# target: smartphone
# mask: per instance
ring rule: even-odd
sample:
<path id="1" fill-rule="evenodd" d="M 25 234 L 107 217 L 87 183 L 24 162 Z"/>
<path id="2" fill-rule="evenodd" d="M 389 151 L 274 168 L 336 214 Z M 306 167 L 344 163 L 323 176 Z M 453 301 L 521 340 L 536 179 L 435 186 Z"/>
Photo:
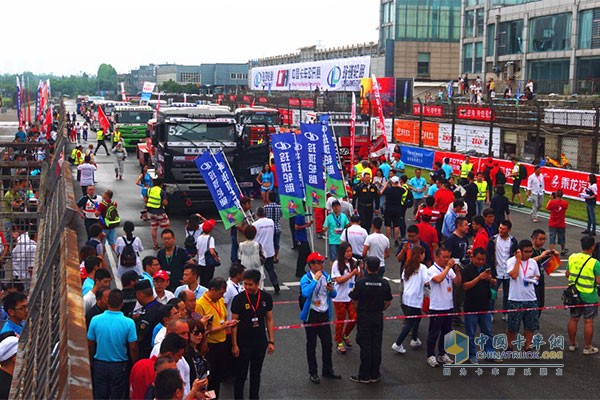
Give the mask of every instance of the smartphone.
<path id="1" fill-rule="evenodd" d="M 213 321 L 214 317 L 214 315 L 211 315 L 208 320 L 208 323 L 211 323 Z"/>

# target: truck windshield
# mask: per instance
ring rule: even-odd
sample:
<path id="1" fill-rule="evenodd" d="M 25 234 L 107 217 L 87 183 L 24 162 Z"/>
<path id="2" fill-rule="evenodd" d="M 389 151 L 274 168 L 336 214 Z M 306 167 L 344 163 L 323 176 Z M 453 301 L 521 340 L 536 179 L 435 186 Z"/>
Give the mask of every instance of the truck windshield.
<path id="1" fill-rule="evenodd" d="M 235 142 L 236 138 L 235 131 L 235 127 L 233 124 L 225 123 L 181 123 L 177 124 L 168 124 L 168 141 L 173 142 L 185 141 L 202 142 L 212 141 L 221 142 Z"/>
<path id="2" fill-rule="evenodd" d="M 334 125 L 330 126 L 330 130 L 331 130 L 335 133 L 336 137 L 349 137 L 350 135 L 350 126 L 348 125 Z M 357 124 L 355 127 L 355 135 L 358 136 L 367 136 L 367 131 L 366 127 Z"/>
<path id="3" fill-rule="evenodd" d="M 237 116 L 238 123 L 245 125 L 262 124 L 275 125 L 279 125 L 279 121 L 278 114 L 256 113 L 250 113 L 246 114 L 242 113 Z"/>
<path id="4" fill-rule="evenodd" d="M 149 120 L 153 118 L 153 113 L 150 111 L 121 111 L 116 114 L 116 122 L 122 124 L 126 123 L 137 124 L 146 124 Z"/>

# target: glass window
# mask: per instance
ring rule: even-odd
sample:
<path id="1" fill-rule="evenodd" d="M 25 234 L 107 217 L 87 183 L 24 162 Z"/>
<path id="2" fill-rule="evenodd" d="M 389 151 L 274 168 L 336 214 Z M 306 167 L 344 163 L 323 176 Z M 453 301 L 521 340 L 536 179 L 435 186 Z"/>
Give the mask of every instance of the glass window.
<path id="1" fill-rule="evenodd" d="M 591 48 L 592 36 L 593 10 L 585 10 L 580 13 L 579 28 L 579 42 L 578 47 L 583 49 L 587 49 Z"/>
<path id="2" fill-rule="evenodd" d="M 484 8 L 480 8 L 476 10 L 476 36 L 478 37 L 482 37 L 484 33 Z"/>
<path id="3" fill-rule="evenodd" d="M 521 54 L 523 49 L 522 43 L 523 35 L 523 20 L 516 20 L 501 23 L 499 24 L 498 53 L 499 56 L 510 54 Z"/>
<path id="4" fill-rule="evenodd" d="M 569 59 L 560 59 L 556 60 L 532 61 L 529 63 L 528 70 L 529 79 L 534 81 L 536 93 L 563 93 L 564 87 L 569 84 Z"/>
<path id="5" fill-rule="evenodd" d="M 467 37 L 473 37 L 474 35 L 474 22 L 475 12 L 473 11 L 467 11 L 466 13 L 465 11 L 464 28 L 464 36 Z"/>
<path id="6" fill-rule="evenodd" d="M 459 42 L 460 37 L 460 1 L 452 0 L 436 0 L 432 1 L 412 0 L 404 0 L 401 2 L 396 2 L 395 27 L 396 30 L 395 35 L 395 40 L 426 41 L 430 40 Z"/>
<path id="7" fill-rule="evenodd" d="M 483 54 L 483 44 L 482 42 L 479 42 L 475 43 L 475 49 L 474 68 L 473 73 L 478 73 L 482 72 Z"/>
<path id="8" fill-rule="evenodd" d="M 490 57 L 494 55 L 495 37 L 495 24 L 491 24 L 487 26 L 487 41 L 486 56 Z"/>
<path id="9" fill-rule="evenodd" d="M 482 5 L 483 4 L 483 0 L 467 0 L 467 7 L 472 6 L 478 5 Z"/>
<path id="10" fill-rule="evenodd" d="M 430 54 L 431 53 L 425 52 L 419 52 L 418 54 L 417 75 L 420 77 L 429 77 Z"/>
<path id="11" fill-rule="evenodd" d="M 570 37 L 571 13 L 560 14 L 535 18 L 530 21 L 529 42 L 529 48 L 531 52 L 541 52 L 566 50 L 570 49 Z"/>
<path id="12" fill-rule="evenodd" d="M 470 44 L 464 44 L 463 47 L 463 72 L 466 73 L 472 73 L 473 67 L 472 69 L 473 55 L 473 44 L 469 43 Z"/>

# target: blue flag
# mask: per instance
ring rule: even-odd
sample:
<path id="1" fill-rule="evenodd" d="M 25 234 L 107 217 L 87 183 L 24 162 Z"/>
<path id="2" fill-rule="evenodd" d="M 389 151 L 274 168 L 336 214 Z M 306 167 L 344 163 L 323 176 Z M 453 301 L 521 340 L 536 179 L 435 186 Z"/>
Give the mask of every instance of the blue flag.
<path id="1" fill-rule="evenodd" d="M 309 124 L 301 123 L 301 134 L 297 136 L 297 141 L 299 145 L 299 157 L 305 189 L 306 200 L 312 207 L 325 208 L 325 183 L 323 173 L 323 138 L 322 125 L 318 124 Z"/>
<path id="2" fill-rule="evenodd" d="M 320 125 L 323 133 L 323 143 L 324 159 L 326 178 L 326 192 L 337 198 L 340 198 L 346 195 L 346 192 L 343 177 L 340 171 L 340 167 L 338 163 L 335 144 L 330 130 L 327 124 Z"/>
<path id="3" fill-rule="evenodd" d="M 453 82 L 452 80 L 448 82 L 447 96 L 448 94 L 448 99 L 452 98 L 453 92 Z"/>
<path id="4" fill-rule="evenodd" d="M 296 151 L 296 134 L 292 133 L 281 133 L 276 135 L 271 135 L 271 143 L 278 180 L 282 211 L 282 216 L 288 219 L 296 216 L 305 214 L 305 208 L 303 203 L 304 193 L 301 176 L 299 169 L 299 164 L 298 151 Z"/>

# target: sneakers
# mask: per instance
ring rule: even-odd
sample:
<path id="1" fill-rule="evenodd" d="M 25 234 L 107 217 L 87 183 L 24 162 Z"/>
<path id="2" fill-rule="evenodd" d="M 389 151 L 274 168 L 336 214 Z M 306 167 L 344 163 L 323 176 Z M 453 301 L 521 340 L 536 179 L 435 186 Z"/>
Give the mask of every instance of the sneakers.
<path id="1" fill-rule="evenodd" d="M 570 251 L 566 248 L 564 249 L 559 253 L 562 255 L 567 255 L 569 252 Z"/>
<path id="2" fill-rule="evenodd" d="M 380 381 L 383 378 L 381 374 L 379 374 L 376 378 L 372 378 L 370 381 L 371 383 L 375 383 Z"/>
<path id="3" fill-rule="evenodd" d="M 597 347 L 591 346 L 588 348 L 584 348 L 583 350 L 583 354 L 586 355 L 591 355 L 596 354 L 600 351 L 599 350 Z"/>
<path id="4" fill-rule="evenodd" d="M 415 339 L 417 340 L 411 340 L 410 345 L 412 348 L 416 348 L 421 346 L 422 344 L 419 338 Z"/>
<path id="5" fill-rule="evenodd" d="M 590 234 L 590 231 L 586 229 L 587 230 L 582 231 L 581 234 Z"/>
<path id="6" fill-rule="evenodd" d="M 314 374 L 310 374 L 310 380 L 315 384 L 320 384 L 320 379 L 318 375 Z"/>
<path id="7" fill-rule="evenodd" d="M 398 346 L 395 342 L 394 342 L 392 346 L 391 345 L 392 350 L 393 350 L 401 354 L 402 354 L 406 353 L 406 349 L 404 348 L 402 344 Z"/>
<path id="8" fill-rule="evenodd" d="M 436 367 L 439 365 L 437 360 L 435 356 L 431 356 L 426 359 L 427 364 L 431 367 Z"/>
<path id="9" fill-rule="evenodd" d="M 361 379 L 357 376 L 350 376 L 349 379 L 353 382 L 366 384 L 371 383 L 371 380 L 369 379 Z"/>
<path id="10" fill-rule="evenodd" d="M 446 354 L 444 354 L 442 355 L 437 357 L 437 359 L 438 363 L 445 364 L 452 364 L 453 362 L 451 358 Z"/>
<path id="11" fill-rule="evenodd" d="M 574 352 L 578 349 L 578 345 L 576 344 L 572 345 L 569 345 L 568 347 L 569 351 Z"/>
<path id="12" fill-rule="evenodd" d="M 343 342 L 339 342 L 337 345 L 336 350 L 341 354 L 346 354 L 346 349 Z"/>
<path id="13" fill-rule="evenodd" d="M 502 319 L 503 321 L 507 321 L 507 314 L 503 314 Z"/>
<path id="14" fill-rule="evenodd" d="M 344 343 L 345 346 L 348 347 L 352 347 L 352 343 L 349 337 L 350 336 L 343 336 L 342 339 Z"/>

